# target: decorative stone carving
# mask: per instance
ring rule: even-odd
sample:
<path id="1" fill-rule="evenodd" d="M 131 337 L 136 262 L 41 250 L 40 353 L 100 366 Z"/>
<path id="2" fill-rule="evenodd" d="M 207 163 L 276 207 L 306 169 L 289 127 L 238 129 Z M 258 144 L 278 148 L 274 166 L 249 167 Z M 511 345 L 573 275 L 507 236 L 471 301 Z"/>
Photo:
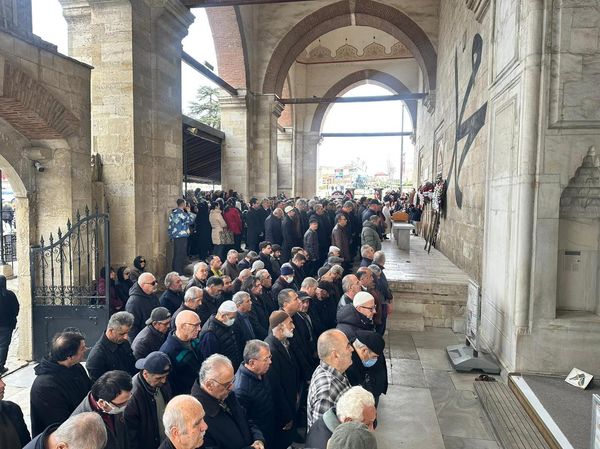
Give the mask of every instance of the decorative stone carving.
<path id="1" fill-rule="evenodd" d="M 423 100 L 423 104 L 426 108 L 429 113 L 431 114 L 435 111 L 436 93 L 434 89 L 432 92 L 431 90 Z"/>
<path id="2" fill-rule="evenodd" d="M 385 46 L 377 42 L 372 42 L 364 47 L 361 54 L 359 49 L 349 44 L 345 44 L 340 47 L 334 52 L 320 43 L 315 47 L 307 51 L 302 52 L 297 58 L 297 62 L 306 64 L 315 63 L 327 63 L 376 60 L 395 59 L 412 58 L 413 56 L 409 49 L 401 43 L 397 41 L 388 52 Z"/>
<path id="3" fill-rule="evenodd" d="M 475 15 L 476 20 L 481 23 L 489 7 L 490 0 L 465 0 L 467 8 L 473 11 Z"/>
<path id="4" fill-rule="evenodd" d="M 337 49 L 336 52 L 336 59 L 348 59 L 352 60 L 358 58 L 358 50 L 357 48 L 353 46 L 348 44 L 344 44 L 344 45 Z"/>
<path id="5" fill-rule="evenodd" d="M 600 218 L 600 160 L 596 154 L 595 146 L 589 148 L 587 155 L 583 159 L 582 165 L 576 171 L 574 177 L 570 179 L 568 186 L 563 191 L 560 201 L 560 218 Z"/>

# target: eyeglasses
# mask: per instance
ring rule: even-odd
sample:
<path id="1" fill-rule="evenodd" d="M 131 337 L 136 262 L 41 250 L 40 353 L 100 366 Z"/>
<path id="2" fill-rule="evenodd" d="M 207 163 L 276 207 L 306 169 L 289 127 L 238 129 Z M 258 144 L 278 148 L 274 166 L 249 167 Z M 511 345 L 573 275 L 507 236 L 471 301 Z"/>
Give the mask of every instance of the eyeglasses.
<path id="1" fill-rule="evenodd" d="M 151 282 L 147 282 L 143 283 L 146 284 L 153 285 L 153 286 L 157 284 L 157 281 L 155 280 Z"/>
<path id="2" fill-rule="evenodd" d="M 270 360 L 272 360 L 272 355 L 268 355 L 270 356 L 267 356 L 261 359 L 253 359 L 260 362 L 266 362 Z"/>
<path id="3" fill-rule="evenodd" d="M 201 325 L 201 323 L 199 322 L 197 323 L 182 323 L 185 325 L 189 325 L 195 327 L 200 327 Z"/>
<path id="4" fill-rule="evenodd" d="M 376 308 L 375 306 L 371 307 L 361 306 L 357 306 L 360 308 L 361 308 L 372 311 L 372 312 L 376 312 Z"/>
<path id="5" fill-rule="evenodd" d="M 235 379 L 233 379 L 230 381 L 226 383 L 222 383 L 218 381 L 215 379 L 209 379 L 215 382 L 224 388 L 229 389 L 233 384 Z"/>

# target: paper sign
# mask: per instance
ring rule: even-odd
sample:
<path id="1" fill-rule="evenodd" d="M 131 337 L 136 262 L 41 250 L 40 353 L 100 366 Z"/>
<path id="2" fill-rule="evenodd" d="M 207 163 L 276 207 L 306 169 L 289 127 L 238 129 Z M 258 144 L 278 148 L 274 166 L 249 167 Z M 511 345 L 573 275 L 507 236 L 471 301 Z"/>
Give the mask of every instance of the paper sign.
<path id="1" fill-rule="evenodd" d="M 592 375 L 580 370 L 574 367 L 565 380 L 568 383 L 576 387 L 583 389 L 587 388 L 593 377 Z"/>

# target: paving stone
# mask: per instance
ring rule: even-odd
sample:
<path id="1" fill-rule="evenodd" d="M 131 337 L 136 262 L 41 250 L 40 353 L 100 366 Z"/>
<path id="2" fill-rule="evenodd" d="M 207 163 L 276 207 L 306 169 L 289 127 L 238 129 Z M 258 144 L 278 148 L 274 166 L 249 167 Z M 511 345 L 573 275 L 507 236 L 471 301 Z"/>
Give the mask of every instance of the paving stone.
<path id="1" fill-rule="evenodd" d="M 420 360 L 424 369 L 443 370 L 449 371 L 452 369 L 450 365 L 446 351 L 441 349 L 435 349 L 417 348 Z"/>
<path id="2" fill-rule="evenodd" d="M 392 359 L 390 360 L 391 364 L 391 376 L 392 384 L 399 385 L 423 388 L 427 386 L 421 364 L 419 360 L 399 359 Z"/>

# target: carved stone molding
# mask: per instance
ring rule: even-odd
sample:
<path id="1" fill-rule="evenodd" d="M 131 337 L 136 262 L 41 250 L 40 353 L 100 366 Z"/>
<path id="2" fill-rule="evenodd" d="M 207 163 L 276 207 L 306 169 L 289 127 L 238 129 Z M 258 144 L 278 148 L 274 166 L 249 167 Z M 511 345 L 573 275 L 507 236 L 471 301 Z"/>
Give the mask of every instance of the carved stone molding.
<path id="1" fill-rule="evenodd" d="M 371 42 L 362 49 L 362 52 L 356 47 L 347 43 L 334 50 L 324 46 L 320 43 L 316 46 L 308 51 L 303 53 L 297 58 L 297 62 L 306 64 L 321 63 L 329 63 L 359 61 L 394 59 L 412 58 L 413 56 L 409 49 L 399 42 L 396 42 L 388 51 L 384 45 L 376 42 Z"/>
<path id="2" fill-rule="evenodd" d="M 591 146 L 584 158 L 581 166 L 577 169 L 574 177 L 570 179 L 568 186 L 563 191 L 560 201 L 560 218 L 600 218 L 600 160 L 596 154 L 595 147 Z"/>
<path id="3" fill-rule="evenodd" d="M 429 113 L 431 114 L 435 111 L 436 95 L 436 91 L 432 89 L 423 100 L 423 104 L 426 108 Z"/>
<path id="4" fill-rule="evenodd" d="M 466 5 L 468 9 L 472 10 L 475 15 L 476 20 L 481 23 L 483 20 L 491 2 L 490 0 L 465 0 Z"/>

